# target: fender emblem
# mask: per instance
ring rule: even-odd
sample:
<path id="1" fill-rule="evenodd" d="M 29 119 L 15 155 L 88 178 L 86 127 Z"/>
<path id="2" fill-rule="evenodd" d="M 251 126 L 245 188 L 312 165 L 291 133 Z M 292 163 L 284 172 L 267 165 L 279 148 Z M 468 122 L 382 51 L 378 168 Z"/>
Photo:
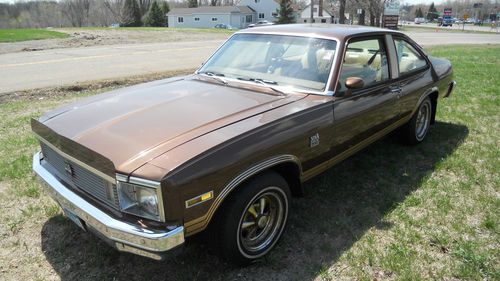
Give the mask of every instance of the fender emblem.
<path id="1" fill-rule="evenodd" d="M 320 138 L 319 133 L 318 133 L 314 134 L 314 135 L 310 137 L 310 148 L 314 147 L 318 145 L 319 145 L 320 142 Z"/>

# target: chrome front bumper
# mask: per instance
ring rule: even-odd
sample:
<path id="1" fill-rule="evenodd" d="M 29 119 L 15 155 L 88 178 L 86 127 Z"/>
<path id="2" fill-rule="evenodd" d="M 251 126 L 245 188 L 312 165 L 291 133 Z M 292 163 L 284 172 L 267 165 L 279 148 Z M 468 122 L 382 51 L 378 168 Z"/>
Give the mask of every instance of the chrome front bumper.
<path id="1" fill-rule="evenodd" d="M 183 226 L 174 227 L 168 230 L 153 230 L 115 219 L 89 203 L 66 187 L 64 183 L 46 169 L 41 162 L 40 153 L 36 153 L 33 157 L 33 169 L 39 177 L 43 180 L 45 189 L 52 198 L 66 211 L 71 213 L 83 221 L 86 228 L 105 240 L 117 249 L 124 252 L 128 252 L 158 260 L 162 259 L 164 252 L 174 248 L 184 243 L 184 230 Z"/>

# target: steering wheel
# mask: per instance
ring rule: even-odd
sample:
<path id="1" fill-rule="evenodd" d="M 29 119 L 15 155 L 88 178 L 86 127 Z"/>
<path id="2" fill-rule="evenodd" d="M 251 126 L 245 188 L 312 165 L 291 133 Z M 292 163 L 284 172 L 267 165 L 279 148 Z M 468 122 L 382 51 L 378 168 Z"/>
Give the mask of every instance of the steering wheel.
<path id="1" fill-rule="evenodd" d="M 270 74 L 274 73 L 275 70 L 281 67 L 283 62 L 283 58 L 281 57 L 272 57 L 271 60 L 270 64 L 267 70 L 267 73 Z"/>

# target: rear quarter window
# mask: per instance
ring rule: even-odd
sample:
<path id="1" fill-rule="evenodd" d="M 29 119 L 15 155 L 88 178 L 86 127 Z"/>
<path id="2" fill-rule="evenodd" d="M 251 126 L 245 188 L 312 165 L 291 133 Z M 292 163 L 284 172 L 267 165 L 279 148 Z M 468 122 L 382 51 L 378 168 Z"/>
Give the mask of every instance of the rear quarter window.
<path id="1" fill-rule="evenodd" d="M 408 42 L 403 39 L 395 38 L 394 41 L 395 46 L 397 55 L 399 71 L 400 75 L 404 75 L 411 72 L 416 71 L 427 66 L 427 62 L 423 56 Z"/>

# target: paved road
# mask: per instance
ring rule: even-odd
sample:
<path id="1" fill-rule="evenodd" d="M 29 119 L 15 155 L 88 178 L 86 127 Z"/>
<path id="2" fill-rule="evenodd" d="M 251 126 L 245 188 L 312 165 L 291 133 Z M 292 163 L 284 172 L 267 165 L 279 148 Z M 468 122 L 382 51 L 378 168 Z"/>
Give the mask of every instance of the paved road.
<path id="1" fill-rule="evenodd" d="M 88 81 L 114 78 L 174 70 L 190 69 L 198 67 L 223 41 L 207 41 L 119 45 L 79 48 L 56 49 L 33 52 L 13 53 L 0 55 L 0 93 L 36 88 L 65 85 Z"/>
<path id="2" fill-rule="evenodd" d="M 474 31 L 489 32 L 496 33 L 500 33 L 500 28 L 497 26 L 489 24 L 485 24 L 481 26 L 474 25 L 470 24 L 466 24 L 465 26 L 461 24 L 453 24 L 453 26 L 439 27 L 436 23 L 432 23 L 420 24 L 419 25 L 412 23 L 404 25 L 406 26 L 418 28 L 430 28 L 434 29 L 451 30 L 455 30 L 462 31 L 460 30 Z"/>
<path id="3" fill-rule="evenodd" d="M 104 46 L 80 48 L 57 49 L 33 52 L 15 53 L 0 55 L 0 93 L 52 86 L 68 85 L 80 82 L 144 74 L 164 71 L 196 68 L 223 42 L 219 40 L 214 41 L 161 43 Z M 494 34 L 469 34 L 438 32 L 407 32 L 410 36 L 423 46 L 428 46 L 440 44 L 500 44 L 500 35 Z"/>
<path id="4" fill-rule="evenodd" d="M 423 31 L 411 32 L 406 32 L 410 37 L 414 39 L 417 43 L 425 47 L 430 46 L 438 45 L 455 44 L 500 44 L 500 34 L 493 34 L 471 33 L 445 32 L 439 30 L 424 32 Z"/>

